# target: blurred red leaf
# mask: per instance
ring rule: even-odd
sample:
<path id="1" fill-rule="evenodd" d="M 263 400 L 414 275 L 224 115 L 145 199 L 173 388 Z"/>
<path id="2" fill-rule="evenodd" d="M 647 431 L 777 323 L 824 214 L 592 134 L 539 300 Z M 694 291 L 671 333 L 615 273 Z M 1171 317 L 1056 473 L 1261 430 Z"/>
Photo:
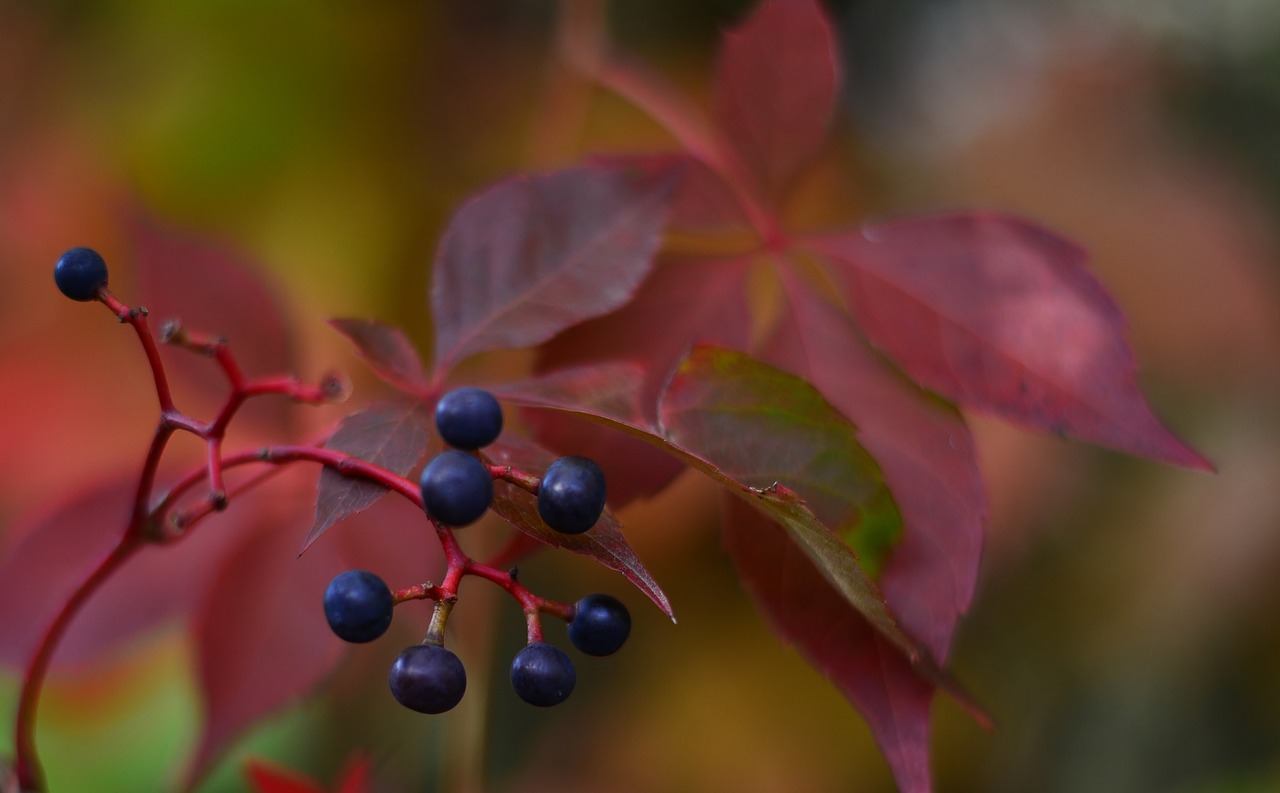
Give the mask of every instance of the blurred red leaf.
<path id="1" fill-rule="evenodd" d="M 621 532 L 621 524 L 608 508 L 595 526 L 583 534 L 571 535 L 553 530 L 542 521 L 537 508 L 536 497 L 524 490 L 499 480 L 495 485 L 494 511 L 526 535 L 546 545 L 578 553 L 622 574 L 644 593 L 668 616 L 674 618 L 670 604 L 665 594 L 630 546 Z M 508 435 L 484 450 L 496 464 L 514 466 L 531 473 L 541 474 L 556 458 L 555 454 L 520 436 Z"/>
<path id="2" fill-rule="evenodd" d="M 345 648 L 329 631 L 320 605 L 323 592 L 332 576 L 346 567 L 334 544 L 320 544 L 302 558 L 297 556 L 297 538 L 305 525 L 291 509 L 291 500 L 265 493 L 252 495 L 236 506 L 254 526 L 252 532 L 221 567 L 208 595 L 195 614 L 193 629 L 204 714 L 203 733 L 186 779 L 190 782 L 200 779 L 210 766 L 247 727 L 307 694 L 332 670 Z"/>
<path id="3" fill-rule="evenodd" d="M 940 662 L 946 659 L 957 617 L 967 609 L 976 583 L 986 510 L 985 494 L 971 436 L 958 412 L 915 386 L 867 347 L 847 316 L 802 287 L 789 273 L 783 272 L 791 307 L 764 353 L 765 360 L 808 378 L 838 410 L 858 425 L 859 439 L 880 464 L 903 518 L 903 537 L 893 550 L 879 581 L 888 603 L 908 633 L 922 641 Z"/>
<path id="4" fill-rule="evenodd" d="M 1212 464 L 1171 434 L 1152 413 L 1137 385 L 1135 364 L 1120 310 L 1085 266 L 1086 253 L 1072 243 L 1022 219 L 990 213 L 968 213 L 868 224 L 859 230 L 810 239 L 805 243 L 828 259 L 859 328 L 917 382 L 961 404 L 1048 431 L 1067 434 L 1129 452 L 1180 465 L 1211 470 Z"/>
<path id="5" fill-rule="evenodd" d="M 529 379 L 496 385 L 490 391 L 500 398 L 528 406 L 548 408 L 604 418 L 628 424 L 647 424 L 638 396 L 644 372 L 638 365 L 630 363 L 603 363 L 596 365 L 583 366 L 544 373 Z"/>
<path id="6" fill-rule="evenodd" d="M 409 402 L 375 404 L 344 417 L 326 443 L 326 448 L 342 451 L 391 471 L 405 477 L 423 459 L 436 436 L 432 433 L 433 421 L 429 410 L 421 403 Z M 340 521 L 367 508 L 389 491 L 375 482 L 345 476 L 329 468 L 321 468 L 316 498 L 315 520 L 301 546 L 304 551 L 329 528 Z"/>
<path id="7" fill-rule="evenodd" d="M 434 273 L 431 304 L 436 325 L 435 368 L 437 376 L 462 357 L 487 350 L 521 348 L 537 345 L 577 322 L 609 312 L 627 302 L 648 273 L 661 235 L 676 175 L 671 172 L 656 174 L 643 168 L 581 166 L 543 175 L 518 177 L 489 188 L 465 204 L 453 218 L 440 243 Z"/>
<path id="8" fill-rule="evenodd" d="M 325 793 L 322 786 L 288 769 L 282 768 L 251 758 L 244 766 L 245 774 L 253 785 L 255 793 Z M 337 785 L 334 789 L 335 793 L 368 793 L 369 758 L 358 754 L 349 761 L 341 774 Z"/>
<path id="9" fill-rule="evenodd" d="M 228 338 L 246 376 L 292 373 L 294 362 L 294 340 L 279 298 L 262 274 L 262 268 L 251 264 L 249 259 L 214 243 L 173 229 L 155 219 L 139 214 L 129 226 L 134 241 L 139 301 L 159 320 L 178 319 L 186 329 Z M 224 393 L 226 380 L 210 361 L 185 353 L 169 356 L 167 362 L 171 373 L 179 372 L 196 386 L 201 395 Z M 289 426 L 289 404 L 283 400 L 256 400 L 245 415 L 272 427 Z"/>
<path id="10" fill-rule="evenodd" d="M 826 138 L 832 117 L 839 78 L 834 38 L 829 21 L 818 0 L 765 0 L 740 26 L 724 33 L 712 99 L 720 127 L 767 197 L 781 198 L 799 172 L 816 154 Z"/>
<path id="11" fill-rule="evenodd" d="M 422 396 L 429 390 L 430 385 L 416 348 L 400 329 L 377 321 L 348 318 L 332 318 L 328 323 L 355 345 L 360 356 L 383 381 L 408 394 Z"/>
<path id="12" fill-rule="evenodd" d="M 906 657 L 872 626 L 820 572 L 809 558 L 775 523 L 727 499 L 722 529 L 725 545 L 745 586 L 777 635 L 796 646 L 804 657 L 833 682 L 865 717 L 902 793 L 928 793 L 932 790 L 929 769 L 929 709 L 934 687 L 915 672 Z"/>

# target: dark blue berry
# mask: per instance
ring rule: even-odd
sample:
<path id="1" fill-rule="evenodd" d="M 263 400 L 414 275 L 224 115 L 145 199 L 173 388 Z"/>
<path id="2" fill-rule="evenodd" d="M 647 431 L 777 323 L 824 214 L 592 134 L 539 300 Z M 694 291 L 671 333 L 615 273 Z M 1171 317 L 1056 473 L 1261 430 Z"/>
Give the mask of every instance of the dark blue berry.
<path id="1" fill-rule="evenodd" d="M 613 654 L 625 643 L 631 629 L 631 618 L 625 605 L 610 595 L 597 593 L 585 596 L 578 601 L 568 628 L 569 637 L 574 646 L 584 653 L 594 656 L 605 656 Z"/>
<path id="2" fill-rule="evenodd" d="M 461 661 L 454 653 L 440 645 L 432 644 L 420 644 L 404 649 L 393 663 L 389 675 L 390 688 L 395 699 L 406 707 L 422 713 L 437 714 L 450 710 L 458 704 L 464 695 L 466 686 L 466 673 Z"/>
<path id="3" fill-rule="evenodd" d="M 491 505 L 493 497 L 493 485 L 492 478 L 486 466 L 472 455 L 456 450 L 447 450 L 436 456 L 424 469 L 419 481 L 425 508 L 428 514 L 446 525 L 458 527 L 465 526 L 479 519 Z"/>
<path id="4" fill-rule="evenodd" d="M 544 475 L 538 488 L 537 501 L 539 514 L 548 526 L 563 533 L 576 534 L 585 532 L 595 524 L 602 514 L 606 499 L 606 486 L 603 472 L 593 460 L 578 456 L 568 456 L 554 461 Z"/>
<path id="5" fill-rule="evenodd" d="M 108 283 L 108 273 L 105 261 L 95 250 L 83 247 L 75 247 L 62 254 L 55 266 L 54 278 L 58 289 L 67 297 L 77 301 L 89 301 L 95 299 L 100 289 Z"/>
<path id="6" fill-rule="evenodd" d="M 372 641 L 385 633 L 391 622 L 394 602 L 393 595 L 384 581 L 373 573 L 363 570 L 348 570 L 334 577 L 324 593 L 324 611 L 330 627 L 338 637 L 348 642 L 359 643 Z"/>
<path id="7" fill-rule="evenodd" d="M 472 387 L 463 387 L 448 392 L 438 401 L 435 414 L 436 425 L 440 435 L 446 443 L 458 449 L 475 450 L 493 443 L 501 432 L 503 425 L 503 412 L 497 400 L 487 391 Z"/>
<path id="8" fill-rule="evenodd" d="M 552 645 L 541 642 L 536 642 L 526 646 L 516 655 L 511 667 L 511 681 L 518 696 L 527 703 L 541 707 L 550 707 L 564 701 L 571 694 L 576 682 L 576 672 L 568 656 Z"/>

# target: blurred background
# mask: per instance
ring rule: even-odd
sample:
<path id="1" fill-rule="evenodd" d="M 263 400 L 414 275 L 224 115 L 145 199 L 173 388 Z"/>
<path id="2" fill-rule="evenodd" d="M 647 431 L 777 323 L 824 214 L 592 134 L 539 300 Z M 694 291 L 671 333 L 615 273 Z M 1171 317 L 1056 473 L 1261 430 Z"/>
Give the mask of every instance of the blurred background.
<path id="1" fill-rule="evenodd" d="M 953 669 L 1001 724 L 987 735 L 946 700 L 934 706 L 934 763 L 939 791 L 1254 793 L 1280 790 L 1280 258 L 1280 3 L 1267 0 L 851 0 L 829 4 L 846 51 L 844 104 L 835 137 L 795 206 L 799 224 L 846 225 L 860 217 L 970 206 L 1011 210 L 1034 218 L 1088 246 L 1096 272 L 1127 312 L 1145 393 L 1168 423 L 1219 466 L 1216 476 L 1192 473 L 973 417 L 992 507 L 980 594 L 958 634 Z M 426 294 L 435 240 L 460 200 L 512 172 L 565 165 L 586 152 L 655 151 L 671 146 L 661 130 L 618 98 L 581 87 L 558 65 L 551 0 L 344 3 L 295 0 L 0 2 L 0 533 L 76 483 L 138 464 L 155 414 L 135 347 L 105 314 L 61 299 L 48 278 L 55 258 L 72 244 L 98 247 L 111 265 L 113 290 L 130 299 L 130 246 L 124 218 L 138 209 L 248 253 L 284 297 L 309 372 L 335 364 L 351 373 L 360 402 L 379 393 L 324 318 L 374 316 L 430 341 Z M 552 598 L 599 590 L 620 593 L 637 619 L 631 643 L 617 658 L 583 665 L 571 705 L 535 713 L 509 697 L 501 663 L 472 665 L 467 711 L 433 722 L 385 705 L 385 657 L 354 652 L 321 695 L 259 726 L 200 791 L 243 790 L 238 764 L 252 752 L 330 781 L 354 747 L 370 748 L 381 791 L 459 790 L 486 778 L 488 789 L 516 791 L 893 791 L 868 731 L 838 693 L 770 635 L 739 589 L 715 534 L 716 494 L 688 476 L 662 497 L 623 512 L 630 540 L 670 596 L 680 621 L 674 627 L 612 573 L 551 553 L 521 565 L 522 580 Z M 190 753 L 200 715 L 184 632 L 175 626 L 95 663 L 60 667 L 40 711 L 43 755 L 62 792 L 164 790 Z M 608 5 L 614 39 L 697 97 L 705 96 L 716 39 L 751 3 L 616 0 Z M 507 659 L 523 641 L 519 614 L 498 602 L 493 633 L 461 638 Z M 17 684 L 9 674 L 0 686 L 2 712 L 10 714 Z"/>

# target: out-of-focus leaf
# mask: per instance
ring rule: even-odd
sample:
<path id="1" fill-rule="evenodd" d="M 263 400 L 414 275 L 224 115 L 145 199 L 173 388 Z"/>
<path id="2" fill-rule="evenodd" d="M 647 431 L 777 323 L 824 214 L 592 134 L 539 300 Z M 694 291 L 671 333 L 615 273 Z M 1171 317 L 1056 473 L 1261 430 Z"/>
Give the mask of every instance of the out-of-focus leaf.
<path id="1" fill-rule="evenodd" d="M 349 415 L 340 421 L 337 429 L 325 444 L 326 448 L 342 451 L 405 477 L 422 460 L 434 438 L 430 413 L 422 403 L 410 402 L 376 404 Z M 388 491 L 382 485 L 363 479 L 345 476 L 325 466 L 320 472 L 316 503 L 315 522 L 303 542 L 302 549 L 306 550 L 326 530 L 343 519 L 369 507 Z"/>
<path id="2" fill-rule="evenodd" d="M 643 592 L 668 616 L 674 618 L 670 604 L 665 594 L 622 535 L 620 522 L 608 508 L 594 527 L 585 533 L 572 535 L 553 530 L 543 522 L 538 512 L 536 496 L 507 482 L 496 481 L 493 510 L 523 533 L 550 547 L 566 549 L 590 558 L 610 569 L 621 573 Z M 541 474 L 557 456 L 527 439 L 513 435 L 504 437 L 484 451 L 496 464 L 514 466 L 523 471 Z"/>
<path id="3" fill-rule="evenodd" d="M 417 396 L 423 395 L 431 388 L 416 348 L 400 329 L 377 321 L 348 318 L 333 318 L 328 323 L 355 345 L 360 356 L 382 380 L 406 393 Z"/>
<path id="4" fill-rule="evenodd" d="M 206 599 L 195 615 L 193 630 L 201 697 L 205 711 L 204 729 L 187 776 L 188 783 L 198 780 L 244 730 L 265 716 L 300 699 L 329 674 L 342 654 L 344 644 L 329 632 L 319 601 L 330 578 L 346 565 L 332 544 L 320 544 L 302 558 L 297 556 L 297 535 L 304 527 L 290 511 L 291 504 L 274 493 L 248 498 L 233 508 L 243 510 L 254 525 L 250 534 L 222 565 Z"/>
<path id="5" fill-rule="evenodd" d="M 902 793 L 929 793 L 932 789 L 929 768 L 929 708 L 935 686 L 918 675 L 904 654 L 866 620 L 814 565 L 812 560 L 776 523 L 727 499 L 722 537 L 744 585 L 776 633 L 797 648 L 808 661 L 834 683 L 865 717 Z"/>
<path id="6" fill-rule="evenodd" d="M 254 793 L 326 793 L 323 789 L 312 781 L 293 771 L 268 764 L 256 759 L 251 759 L 245 764 L 244 773 L 253 787 Z"/>
<path id="7" fill-rule="evenodd" d="M 765 360 L 806 377 L 831 403 L 859 426 L 859 439 L 879 463 L 903 516 L 903 538 L 893 549 L 879 582 L 887 601 L 907 632 L 923 642 L 940 662 L 946 659 L 956 620 L 972 599 L 982 544 L 986 502 L 972 437 L 957 411 L 914 385 L 868 348 L 845 315 L 802 287 L 784 270 L 791 307 L 763 353 Z"/>
<path id="8" fill-rule="evenodd" d="M 670 172 L 656 173 L 642 168 L 582 166 L 543 175 L 518 177 L 489 188 L 461 208 L 446 230 L 437 255 L 431 299 L 436 329 L 435 368 L 438 375 L 464 356 L 488 350 L 521 348 L 539 344 L 575 323 L 610 312 L 628 301 L 648 273 L 660 239 L 676 175 Z"/>
<path id="9" fill-rule="evenodd" d="M 832 28 L 818 0 L 766 0 L 738 27 L 725 33 L 717 67 L 713 102 L 720 127 L 767 197 L 780 198 L 800 171 L 816 154 L 828 134 L 839 76 Z"/>
<path id="10" fill-rule="evenodd" d="M 870 224 L 857 231 L 813 238 L 804 243 L 828 259 L 859 328 L 917 382 L 961 404 L 1048 431 L 1065 434 L 1175 464 L 1211 470 L 1211 464 L 1168 431 L 1152 413 L 1137 385 L 1134 357 L 1125 337 L 1125 321 L 1117 306 L 1085 266 L 1086 253 L 1072 243 L 1026 221 L 998 214 L 966 213 Z"/>
<path id="11" fill-rule="evenodd" d="M 191 330 L 227 338 L 245 375 L 251 376 L 291 373 L 294 362 L 293 338 L 275 290 L 245 256 L 228 251 L 215 244 L 166 227 L 159 221 L 139 214 L 129 226 L 133 238 L 140 302 L 160 321 L 175 319 Z M 225 392 L 225 381 L 211 361 L 188 355 L 171 355 L 170 369 L 180 371 L 205 394 Z M 286 400 L 256 400 L 246 415 L 281 426 L 287 424 L 289 406 Z"/>
<path id="12" fill-rule="evenodd" d="M 663 434 L 675 444 L 714 464 L 722 474 L 750 488 L 765 489 L 780 484 L 799 494 L 814 514 L 857 552 L 873 576 L 899 536 L 900 518 L 877 462 L 861 447 L 855 426 L 828 403 L 814 387 L 799 378 L 737 352 L 699 344 L 678 367 L 662 398 L 660 418 Z"/>

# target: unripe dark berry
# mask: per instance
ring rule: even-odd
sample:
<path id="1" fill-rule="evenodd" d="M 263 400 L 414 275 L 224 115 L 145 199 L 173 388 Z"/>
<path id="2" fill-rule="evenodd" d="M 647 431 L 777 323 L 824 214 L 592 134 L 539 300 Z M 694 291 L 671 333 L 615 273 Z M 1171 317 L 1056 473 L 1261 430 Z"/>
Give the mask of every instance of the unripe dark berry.
<path id="1" fill-rule="evenodd" d="M 461 661 L 454 653 L 440 645 L 432 644 L 420 644 L 404 649 L 393 663 L 389 675 L 389 685 L 395 699 L 406 707 L 422 713 L 437 714 L 450 710 L 458 704 L 464 695 L 466 686 L 466 673 Z"/>
<path id="2" fill-rule="evenodd" d="M 582 652 L 594 656 L 605 656 L 613 654 L 625 643 L 631 629 L 631 618 L 625 605 L 610 595 L 597 593 L 585 596 L 578 601 L 568 628 L 569 637 L 573 645 Z"/>
<path id="3" fill-rule="evenodd" d="M 606 488 L 604 474 L 597 464 L 589 458 L 577 456 L 567 456 L 554 461 L 543 476 L 537 492 L 537 502 L 539 514 L 548 526 L 563 533 L 576 534 L 585 532 L 595 524 L 602 514 L 606 499 Z"/>
<path id="4" fill-rule="evenodd" d="M 66 297 L 83 302 L 95 299 L 100 289 L 106 286 L 108 279 L 108 272 L 106 264 L 102 256 L 92 249 L 84 247 L 75 247 L 66 251 L 56 262 L 54 276 L 57 287 Z"/>
<path id="5" fill-rule="evenodd" d="M 497 400 L 487 391 L 472 387 L 464 387 L 447 392 L 437 403 L 435 414 L 436 425 L 440 435 L 445 442 L 458 449 L 475 450 L 493 443 L 501 432 L 503 425 L 503 412 Z"/>
<path id="6" fill-rule="evenodd" d="M 541 707 L 549 707 L 561 703 L 571 694 L 576 682 L 576 672 L 568 656 L 554 646 L 543 642 L 536 642 L 528 645 L 517 654 L 511 666 L 511 681 L 518 696 L 527 703 Z"/>
<path id="7" fill-rule="evenodd" d="M 458 450 L 446 450 L 432 459 L 422 472 L 420 479 L 421 491 L 426 511 L 437 520 L 449 526 L 460 527 L 475 522 L 486 512 L 493 500 L 493 482 L 487 467 L 474 456 Z"/>
<path id="8" fill-rule="evenodd" d="M 333 578 L 324 594 L 324 612 L 329 625 L 338 637 L 348 642 L 359 643 L 372 641 L 385 633 L 391 622 L 394 599 L 390 589 L 379 576 L 364 570 L 347 570 Z"/>

